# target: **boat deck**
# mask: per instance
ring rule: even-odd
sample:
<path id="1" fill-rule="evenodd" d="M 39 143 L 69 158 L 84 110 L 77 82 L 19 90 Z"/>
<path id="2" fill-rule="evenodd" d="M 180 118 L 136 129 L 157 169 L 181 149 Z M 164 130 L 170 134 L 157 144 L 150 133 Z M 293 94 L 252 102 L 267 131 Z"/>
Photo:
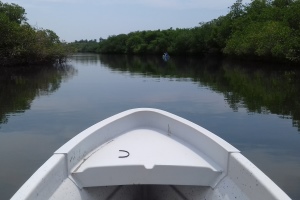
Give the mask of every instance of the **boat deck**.
<path id="1" fill-rule="evenodd" d="M 72 174 L 75 180 L 79 182 L 82 187 L 89 187 L 115 185 L 146 184 L 164 184 L 187 185 L 210 186 L 214 184 L 222 173 L 222 169 L 207 156 L 192 146 L 190 146 L 183 141 L 181 141 L 170 133 L 162 133 L 157 130 L 144 128 L 130 131 L 106 143 L 85 157 L 81 163 L 76 166 Z"/>

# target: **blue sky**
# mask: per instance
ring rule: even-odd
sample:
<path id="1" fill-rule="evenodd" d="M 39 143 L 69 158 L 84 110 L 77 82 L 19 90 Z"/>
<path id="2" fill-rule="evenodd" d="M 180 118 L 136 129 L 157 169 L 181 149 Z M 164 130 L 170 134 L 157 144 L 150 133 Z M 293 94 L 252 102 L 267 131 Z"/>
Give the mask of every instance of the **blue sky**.
<path id="1" fill-rule="evenodd" d="M 228 7 L 230 7 L 236 0 L 0 0 L 6 3 L 15 3 L 25 8 L 29 24 L 35 27 L 53 30 L 61 39 L 70 42 L 82 39 L 93 39 L 106 38 L 111 35 L 117 35 L 123 33 L 128 33 L 134 31 L 151 30 L 175 28 L 191 28 L 196 26 L 201 22 L 207 22 L 222 15 L 226 15 L 229 11 Z M 243 2 L 251 2 L 249 0 Z"/>

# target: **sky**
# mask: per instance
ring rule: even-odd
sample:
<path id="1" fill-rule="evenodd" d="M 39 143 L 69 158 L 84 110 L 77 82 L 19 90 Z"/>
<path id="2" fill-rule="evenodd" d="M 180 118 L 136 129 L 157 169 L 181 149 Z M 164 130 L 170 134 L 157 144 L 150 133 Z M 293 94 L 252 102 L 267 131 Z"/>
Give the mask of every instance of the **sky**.
<path id="1" fill-rule="evenodd" d="M 55 32 L 61 39 L 67 42 L 84 39 L 98 39 L 101 37 L 105 39 L 109 36 L 137 31 L 150 30 L 163 30 L 171 28 L 192 28 L 199 25 L 199 22 L 207 22 L 220 16 L 225 15 L 229 12 L 229 8 L 236 0 L 0 0 L 4 3 L 13 3 L 17 4 L 25 9 L 28 22 L 31 26 L 38 28 L 49 29 Z M 250 2 L 250 0 L 243 0 L 244 3 Z"/>

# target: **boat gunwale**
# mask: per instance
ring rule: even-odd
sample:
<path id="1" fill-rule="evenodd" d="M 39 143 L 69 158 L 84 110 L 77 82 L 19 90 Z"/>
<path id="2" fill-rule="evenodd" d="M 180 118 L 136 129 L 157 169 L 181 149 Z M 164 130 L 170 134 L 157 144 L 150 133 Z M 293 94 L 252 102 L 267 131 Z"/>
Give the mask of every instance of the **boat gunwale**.
<path id="1" fill-rule="evenodd" d="M 127 132 L 128 131 L 143 127 L 143 128 L 147 127 L 151 128 L 155 127 L 159 129 L 165 129 L 167 135 L 171 126 L 172 132 L 170 135 L 175 135 L 181 139 L 186 140 L 187 135 L 190 134 L 192 138 L 186 142 L 191 144 L 195 142 L 195 137 L 201 137 L 202 140 L 207 140 L 201 142 L 201 145 L 197 144 L 192 144 L 196 148 L 201 148 L 210 157 L 215 157 L 214 160 L 227 172 L 227 165 L 230 153 L 239 153 L 240 151 L 223 139 L 204 128 L 188 120 L 168 112 L 162 110 L 151 108 L 134 108 L 112 116 L 101 121 L 84 130 L 70 140 L 57 150 L 53 154 L 65 154 L 68 162 L 68 172 L 70 173 L 78 164 L 82 160 L 93 151 L 100 146 L 111 141 L 116 137 Z M 180 129 L 189 129 L 189 133 L 176 133 L 175 126 L 178 125 Z M 157 117 L 161 117 L 166 121 L 158 123 L 167 123 L 162 125 L 157 123 Z M 226 158 L 220 163 L 216 157 L 223 158 L 226 154 Z M 124 127 L 121 128 L 113 127 L 117 125 L 120 124 Z M 149 121 L 141 120 L 142 116 Z M 190 132 L 196 133 L 191 135 Z M 213 148 L 209 146 L 213 144 Z M 218 150 L 214 150 L 214 148 L 218 148 Z M 205 144 L 209 142 L 210 145 Z M 202 147 L 206 145 L 206 148 Z M 216 151 L 215 153 L 210 151 Z"/>

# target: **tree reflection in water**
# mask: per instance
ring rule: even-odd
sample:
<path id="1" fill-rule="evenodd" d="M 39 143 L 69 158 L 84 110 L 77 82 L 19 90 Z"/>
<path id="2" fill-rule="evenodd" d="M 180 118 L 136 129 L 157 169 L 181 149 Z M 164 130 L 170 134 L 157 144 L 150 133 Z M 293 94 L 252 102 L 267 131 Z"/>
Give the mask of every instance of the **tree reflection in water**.
<path id="1" fill-rule="evenodd" d="M 216 58 L 185 58 L 187 57 L 177 58 L 173 57 L 170 61 L 166 63 L 156 56 L 128 56 L 100 55 L 101 62 L 114 70 L 125 71 L 135 74 L 139 74 L 145 76 L 161 77 L 180 78 L 188 78 L 201 85 L 210 87 L 214 91 L 223 93 L 225 99 L 231 108 L 236 111 L 240 108 L 245 108 L 250 113 L 254 112 L 267 114 L 270 113 L 279 115 L 282 118 L 291 118 L 295 127 L 300 131 L 300 70 L 296 69 L 289 69 L 285 66 L 277 66 L 274 64 L 270 65 L 259 63 L 234 62 L 227 60 Z"/>
<path id="2" fill-rule="evenodd" d="M 76 75 L 77 70 L 71 66 L 65 65 L 66 66 L 48 67 L 34 67 L 31 69 L 19 67 L 17 68 L 11 68 L 1 69 L 0 80 L 0 125 L 7 122 L 10 115 L 17 113 L 22 113 L 26 110 L 30 109 L 31 102 L 36 98 L 43 95 L 48 95 L 58 90 L 62 82 Z"/>

